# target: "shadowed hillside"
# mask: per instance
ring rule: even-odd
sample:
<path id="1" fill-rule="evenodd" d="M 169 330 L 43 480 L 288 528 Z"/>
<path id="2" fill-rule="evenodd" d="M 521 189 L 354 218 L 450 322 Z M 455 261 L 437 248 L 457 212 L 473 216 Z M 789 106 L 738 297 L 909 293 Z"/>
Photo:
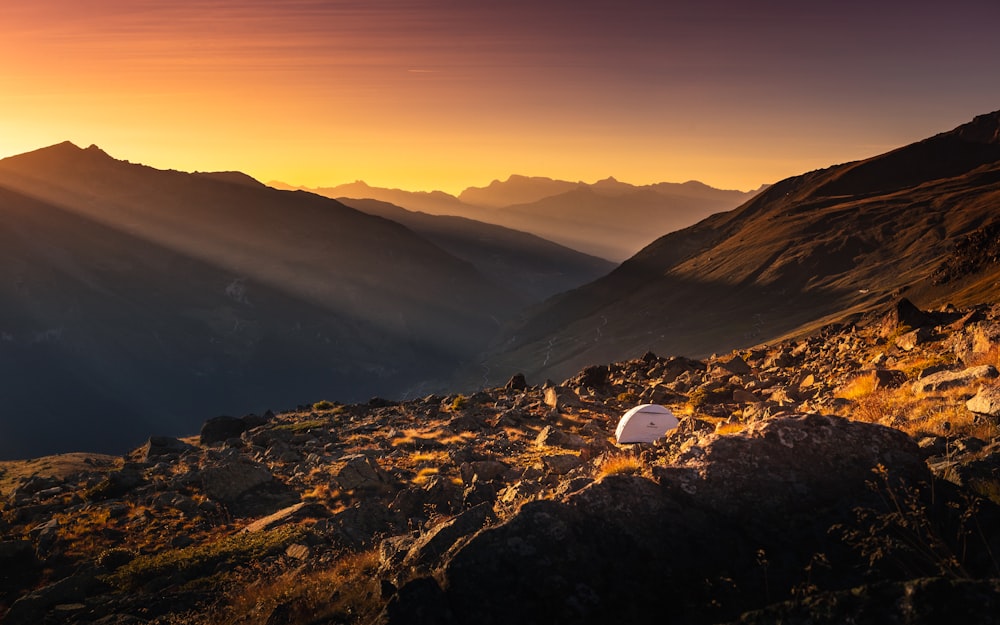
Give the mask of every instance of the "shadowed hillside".
<path id="1" fill-rule="evenodd" d="M 638 355 L 647 350 L 698 355 L 764 341 L 801 330 L 820 320 L 840 318 L 868 311 L 903 293 L 923 304 L 994 301 L 1000 294 L 996 281 L 1000 273 L 995 242 L 1000 226 L 1000 142 L 997 137 L 1000 114 L 993 112 L 955 130 L 871 159 L 837 166 L 781 181 L 733 211 L 709 217 L 696 225 L 658 239 L 607 276 L 537 307 L 522 323 L 508 331 L 486 363 L 497 381 L 515 371 L 559 378 L 591 362 Z"/>
<path id="2" fill-rule="evenodd" d="M 539 302 L 551 296 L 591 281 L 611 271 L 615 265 L 600 258 L 586 255 L 530 234 L 457 216 L 435 215 L 410 211 L 386 202 L 338 198 L 342 203 L 367 213 L 390 219 L 406 226 L 456 257 L 469 262 L 494 282 L 519 295 L 523 301 Z"/>
<path id="3" fill-rule="evenodd" d="M 0 229 L 3 284 L 0 290 L 3 348 L 0 356 L 6 412 L 0 455 L 7 457 L 77 449 L 119 450 L 148 430 L 178 433 L 217 411 L 259 410 L 326 396 L 362 399 L 376 394 L 400 395 L 441 377 L 488 340 L 500 320 L 519 305 L 518 299 L 476 270 L 398 224 L 311 194 L 276 191 L 234 174 L 191 174 L 157 170 L 116 160 L 97 149 L 63 144 L 0 161 Z"/>

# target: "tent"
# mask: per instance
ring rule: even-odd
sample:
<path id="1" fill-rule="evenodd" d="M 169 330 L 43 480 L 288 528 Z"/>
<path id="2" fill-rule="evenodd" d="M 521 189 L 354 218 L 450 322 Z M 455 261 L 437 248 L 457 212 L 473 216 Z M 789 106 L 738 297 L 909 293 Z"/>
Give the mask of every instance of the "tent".
<path id="1" fill-rule="evenodd" d="M 615 433 L 618 444 L 643 443 L 650 443 L 663 436 L 668 431 L 678 427 L 678 420 L 668 408 L 655 404 L 644 404 L 635 407 L 626 412 L 619 422 Z"/>

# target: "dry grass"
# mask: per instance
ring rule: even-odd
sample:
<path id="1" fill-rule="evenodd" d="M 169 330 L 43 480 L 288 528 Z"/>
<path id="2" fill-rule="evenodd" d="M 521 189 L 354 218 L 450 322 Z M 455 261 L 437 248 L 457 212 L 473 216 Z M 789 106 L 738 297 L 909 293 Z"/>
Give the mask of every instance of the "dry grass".
<path id="1" fill-rule="evenodd" d="M 631 454 L 621 454 L 619 455 L 609 455 L 604 457 L 597 465 L 597 472 L 599 476 L 616 475 L 629 475 L 640 474 L 645 470 L 645 465 L 639 457 Z"/>
<path id="2" fill-rule="evenodd" d="M 991 365 L 1000 370 L 1000 344 L 994 344 L 988 351 L 976 354 L 970 359 L 969 366 Z"/>
<path id="3" fill-rule="evenodd" d="M 941 365 L 953 365 L 956 361 L 956 356 L 952 353 L 933 352 L 925 355 L 912 358 L 900 364 L 899 369 L 910 379 L 916 378 L 920 372 L 931 367 Z"/>
<path id="4" fill-rule="evenodd" d="M 279 622 L 288 625 L 303 625 L 311 623 L 371 622 L 381 609 L 380 584 L 375 573 L 379 564 L 378 554 L 375 550 L 343 556 L 327 569 L 311 571 L 296 570 L 285 572 L 275 577 L 262 573 L 255 582 L 232 589 L 228 603 L 206 616 L 204 623 L 227 625 L 262 625 Z"/>
<path id="5" fill-rule="evenodd" d="M 861 399 L 872 395 L 876 390 L 877 382 L 875 377 L 869 374 L 856 377 L 837 390 L 834 395 L 837 397 L 853 401 L 857 401 Z"/>
<path id="6" fill-rule="evenodd" d="M 716 425 L 715 433 L 721 435 L 728 435 L 740 433 L 746 429 L 747 425 L 744 423 L 735 421 L 731 422 L 723 422 Z"/>
<path id="7" fill-rule="evenodd" d="M 420 486 L 424 484 L 431 478 L 439 474 L 440 470 L 436 467 L 426 467 L 419 470 L 417 474 L 412 481 L 414 484 Z"/>

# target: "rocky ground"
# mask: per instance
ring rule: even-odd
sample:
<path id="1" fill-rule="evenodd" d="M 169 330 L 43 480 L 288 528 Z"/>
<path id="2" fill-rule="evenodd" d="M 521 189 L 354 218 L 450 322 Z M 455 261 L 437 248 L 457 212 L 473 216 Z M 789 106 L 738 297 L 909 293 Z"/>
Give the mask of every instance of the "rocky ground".
<path id="1" fill-rule="evenodd" d="M 816 335 L 698 360 L 655 356 L 590 368 L 561 383 L 530 384 L 517 375 L 504 388 L 399 403 L 378 399 L 356 406 L 322 402 L 284 413 L 213 418 L 191 439 L 155 437 L 125 457 L 78 455 L 0 465 L 3 494 L 0 549 L 0 612 L 4 623 L 261 623 L 752 623 L 880 623 L 993 622 L 1000 606 L 1000 306 L 926 312 L 903 300 L 885 315 L 827 328 Z M 681 425 L 656 445 L 619 447 L 613 432 L 621 413 L 639 403 L 663 403 L 679 414 Z"/>

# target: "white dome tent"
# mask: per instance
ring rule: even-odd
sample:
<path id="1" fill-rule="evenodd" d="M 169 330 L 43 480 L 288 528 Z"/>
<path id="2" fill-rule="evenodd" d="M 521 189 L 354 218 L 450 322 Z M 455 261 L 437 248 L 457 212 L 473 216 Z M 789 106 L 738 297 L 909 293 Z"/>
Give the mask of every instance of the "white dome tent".
<path id="1" fill-rule="evenodd" d="M 665 435 L 667 431 L 674 429 L 678 426 L 679 421 L 669 409 L 657 404 L 644 404 L 635 407 L 626 412 L 619 421 L 615 432 L 617 444 L 650 443 Z"/>

